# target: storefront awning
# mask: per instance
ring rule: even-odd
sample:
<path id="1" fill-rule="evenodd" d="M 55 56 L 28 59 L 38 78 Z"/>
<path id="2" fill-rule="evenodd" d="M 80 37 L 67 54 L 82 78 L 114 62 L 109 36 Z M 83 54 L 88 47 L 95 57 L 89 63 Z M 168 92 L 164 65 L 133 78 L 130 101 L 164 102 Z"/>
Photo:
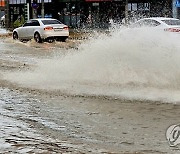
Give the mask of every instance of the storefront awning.
<path id="1" fill-rule="evenodd" d="M 0 7 L 4 7 L 5 5 L 5 1 L 4 0 L 0 0 Z"/>

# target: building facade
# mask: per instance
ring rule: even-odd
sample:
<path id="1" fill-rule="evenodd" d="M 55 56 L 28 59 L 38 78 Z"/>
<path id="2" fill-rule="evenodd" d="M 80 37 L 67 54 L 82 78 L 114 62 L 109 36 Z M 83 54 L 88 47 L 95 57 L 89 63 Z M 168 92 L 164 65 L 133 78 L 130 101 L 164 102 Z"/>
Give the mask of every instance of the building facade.
<path id="1" fill-rule="evenodd" d="M 141 17 L 158 16 L 175 17 L 179 17 L 179 7 L 176 6 L 176 0 L 6 0 L 6 27 L 13 27 L 20 26 L 14 24 L 16 21 L 24 18 L 24 21 L 31 18 L 42 17 L 50 17 L 58 19 L 71 27 L 87 27 L 104 28 L 108 27 L 110 19 L 116 22 L 121 23 L 127 14 L 128 12 L 128 18 L 133 20 Z"/>
<path id="2" fill-rule="evenodd" d="M 0 16 L 1 18 L 4 14 L 5 8 L 5 0 L 0 0 Z"/>

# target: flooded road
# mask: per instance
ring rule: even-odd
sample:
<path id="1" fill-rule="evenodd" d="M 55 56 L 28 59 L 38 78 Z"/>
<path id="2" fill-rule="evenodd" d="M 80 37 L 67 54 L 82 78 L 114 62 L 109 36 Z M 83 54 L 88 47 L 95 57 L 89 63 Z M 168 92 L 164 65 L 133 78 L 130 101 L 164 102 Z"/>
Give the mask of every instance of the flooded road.
<path id="1" fill-rule="evenodd" d="M 91 45 L 83 44 L 80 47 L 78 41 L 69 40 L 67 43 L 37 44 L 34 41 L 25 43 L 13 41 L 8 37 L 4 38 L 0 38 L 0 78 L 0 122 L 1 126 L 0 153 L 96 153 L 121 153 L 132 154 L 136 153 L 140 154 L 179 153 L 180 147 L 170 147 L 166 139 L 166 130 L 170 125 L 179 123 L 179 115 L 180 111 L 178 90 L 175 86 L 177 93 L 165 91 L 162 96 L 157 89 L 150 94 L 145 88 L 146 99 L 138 99 L 141 93 L 138 88 L 139 93 L 136 92 L 137 88 L 127 91 L 133 87 L 137 86 L 138 82 L 133 83 L 133 78 L 126 78 L 129 75 L 121 72 L 115 74 L 111 71 L 107 73 L 107 70 L 115 70 L 112 68 L 125 63 L 116 63 L 111 59 L 109 64 L 106 59 L 114 57 L 118 59 L 116 52 L 112 49 L 112 57 L 107 58 L 100 56 L 108 54 L 101 52 L 94 52 L 90 54 L 82 53 L 83 57 L 79 58 L 78 54 L 84 46 L 91 48 L 93 43 Z M 163 88 L 169 86 L 160 72 L 160 77 L 164 80 L 159 83 L 155 82 L 157 78 L 153 78 L 150 83 L 153 88 L 157 85 Z M 135 71 L 140 71 L 139 68 L 140 63 L 133 62 Z M 134 76 L 136 81 L 144 81 L 146 75 L 144 74 L 143 78 L 139 79 L 138 76 Z M 128 72 L 131 77 L 133 76 L 132 68 L 129 67 Z M 96 41 L 96 51 L 98 51 L 100 41 Z M 124 80 L 118 80 L 119 74 L 123 75 Z M 111 72 L 114 78 L 106 78 Z M 128 58 L 125 53 L 121 62 Z M 107 63 L 105 71 L 100 69 Z M 158 73 L 154 66 L 154 70 L 148 69 L 152 72 Z M 170 81 L 171 76 L 167 76 L 166 81 Z M 98 69 L 93 72 L 90 66 Z M 123 83 L 128 83 L 129 88 L 125 87 Z M 101 59 L 93 59 L 94 55 Z M 118 88 L 123 89 L 121 92 L 117 91 Z M 164 97 L 164 94 L 169 94 L 169 97 Z M 88 68 L 89 72 L 83 71 Z M 117 82 L 122 84 L 115 85 Z M 164 62 L 170 59 L 166 58 Z M 136 97 L 127 97 L 130 95 Z M 109 84 L 105 85 L 106 81 Z M 158 95 L 156 98 L 154 94 Z"/>
<path id="2" fill-rule="evenodd" d="M 36 112 L 38 111 L 38 107 L 33 109 L 33 106 L 38 103 L 38 100 L 26 96 L 19 93 L 15 91 L 4 88 L 5 89 L 0 89 L 0 110 L 1 114 L 0 117 L 1 131 L 0 129 L 1 139 L 0 152 L 3 153 L 27 153 L 32 152 L 36 153 L 59 152 L 69 152 L 68 147 L 65 146 L 65 142 L 56 140 L 49 137 L 48 134 L 41 134 L 37 132 L 38 131 L 33 128 L 32 122 L 33 123 L 37 117 Z"/>

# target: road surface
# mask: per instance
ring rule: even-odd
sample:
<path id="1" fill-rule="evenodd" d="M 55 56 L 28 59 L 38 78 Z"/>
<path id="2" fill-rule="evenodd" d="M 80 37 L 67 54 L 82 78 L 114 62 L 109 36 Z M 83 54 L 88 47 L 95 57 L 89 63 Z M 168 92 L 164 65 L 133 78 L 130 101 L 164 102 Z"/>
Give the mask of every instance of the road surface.
<path id="1" fill-rule="evenodd" d="M 52 89 L 43 89 L 27 86 L 9 79 L 8 73 L 15 73 L 16 74 L 21 73 L 26 74 L 26 71 L 33 71 L 38 67 L 38 63 L 43 60 L 50 60 L 57 56 L 61 58 L 68 53 L 73 53 L 77 52 L 79 41 L 75 40 L 69 40 L 65 43 L 56 43 L 50 44 L 48 43 L 38 44 L 32 41 L 25 43 L 14 41 L 9 37 L 0 37 L 0 74 L 1 78 L 0 83 L 0 122 L 1 126 L 0 131 L 0 153 L 88 153 L 102 153 L 135 154 L 159 154 L 180 153 L 180 147 L 170 147 L 166 139 L 166 130 L 170 125 L 179 123 L 180 106 L 177 104 L 167 103 L 163 103 L 159 101 L 146 101 L 123 99 L 112 97 L 84 95 L 80 94 L 75 95 Z M 12 77 L 20 79 L 16 75 Z"/>

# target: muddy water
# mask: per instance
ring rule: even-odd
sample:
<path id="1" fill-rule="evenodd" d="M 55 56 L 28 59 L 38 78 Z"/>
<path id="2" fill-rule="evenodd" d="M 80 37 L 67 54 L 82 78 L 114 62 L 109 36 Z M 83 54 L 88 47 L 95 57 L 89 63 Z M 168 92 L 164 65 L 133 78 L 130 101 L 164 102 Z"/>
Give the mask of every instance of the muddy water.
<path id="1" fill-rule="evenodd" d="M 69 153 L 150 153 L 179 153 L 179 147 L 169 147 L 169 146 L 165 137 L 165 132 L 168 126 L 178 121 L 180 108 L 178 105 L 164 104 L 160 104 L 156 102 L 147 102 L 111 100 L 94 98 L 62 96 L 56 96 L 53 94 L 31 90 L 16 89 L 18 90 L 10 90 L 6 88 L 1 88 L 1 104 L 0 108 L 1 114 L 0 118 L 1 120 L 1 152 L 6 153 L 10 152 L 15 153 L 32 153 L 62 153 L 60 152 Z"/>
<path id="2" fill-rule="evenodd" d="M 2 89 L 1 87 L 0 92 L 0 113 L 1 111 L 0 119 L 0 123 L 1 127 L 0 131 L 1 137 L 0 142 L 1 140 L 0 151 L 2 153 L 26 153 L 33 152 L 37 153 L 48 152 L 69 151 L 62 145 L 65 143 L 61 142 L 61 143 L 56 140 L 51 139 L 48 135 L 44 134 L 40 134 L 34 129 L 33 128 L 31 123 L 32 119 L 36 117 L 35 111 L 39 109 L 33 108 L 33 105 L 39 101 L 21 94 L 17 91 L 13 91 L 6 88 Z M 55 146 L 52 145 L 55 144 Z"/>
<path id="3" fill-rule="evenodd" d="M 84 150 L 81 146 L 75 145 L 70 142 L 64 137 L 66 134 L 62 133 L 66 130 L 66 127 L 59 125 L 54 122 L 57 117 L 52 119 L 45 112 L 49 111 L 54 112 L 50 107 L 46 108 L 42 108 L 43 104 L 37 99 L 33 96 L 21 93 L 17 90 L 10 90 L 6 88 L 0 88 L 0 111 L 1 113 L 0 118 L 1 122 L 0 123 L 1 127 L 0 132 L 1 137 L 0 142 L 1 140 L 0 151 L 2 153 L 58 153 L 62 153 L 60 152 L 66 153 L 70 152 L 77 153 L 83 152 Z M 58 131 L 61 135 L 58 137 L 53 136 L 53 135 L 43 130 L 49 130 L 50 132 L 54 131 Z"/>
<path id="4" fill-rule="evenodd" d="M 52 90 L 58 90 L 65 93 L 76 94 L 114 97 L 127 99 L 150 100 L 166 102 L 174 102 L 178 103 L 180 100 L 180 89 L 179 91 L 180 84 L 179 80 L 180 74 L 180 61 L 179 63 L 180 53 L 179 36 L 176 34 L 172 35 L 172 34 L 159 31 L 155 31 L 151 29 L 143 29 L 140 31 L 128 30 L 112 32 L 108 35 L 103 34 L 96 36 L 89 40 L 82 43 L 77 48 L 63 49 L 66 53 L 63 55 L 62 49 L 57 48 L 58 44 L 54 49 L 48 46 L 48 44 L 43 45 L 46 51 L 51 51 L 55 54 L 49 58 L 38 61 L 37 66 L 33 71 L 10 72 L 5 75 L 5 78 L 11 81 L 27 87 Z"/>
<path id="5" fill-rule="evenodd" d="M 166 104 L 158 100 L 163 100 L 161 95 L 156 94 L 155 101 L 146 101 L 122 98 L 118 99 L 112 94 L 110 98 L 106 95 L 102 96 L 99 92 L 97 96 L 91 95 L 93 90 L 104 93 L 105 88 L 104 81 L 111 81 L 106 78 L 98 85 L 99 77 L 103 75 L 103 70 L 99 76 L 92 75 L 89 79 L 91 82 L 83 81 L 83 86 L 79 88 L 82 82 L 78 82 L 78 89 L 74 83 L 72 87 L 69 81 L 74 77 L 77 79 L 74 72 L 70 72 L 70 76 L 63 86 L 67 86 L 68 92 L 63 90 L 60 85 L 63 84 L 62 79 L 58 71 L 62 71 L 62 67 L 65 64 L 63 71 L 68 70 L 73 70 L 75 66 L 80 66 L 80 64 L 75 65 L 77 61 L 82 63 L 82 58 L 72 58 L 80 56 L 74 54 L 79 52 L 80 48 L 87 45 L 85 42 L 77 51 L 77 42 L 73 42 L 49 44 L 37 44 L 33 42 L 23 43 L 13 41 L 9 38 L 1 40 L 1 47 L 0 51 L 1 57 L 0 61 L 1 65 L 0 70 L 1 82 L 0 80 L 1 90 L 1 120 L 2 127 L 1 132 L 2 136 L 1 141 L 2 153 L 14 152 L 21 153 L 62 153 L 119 153 L 179 153 L 179 147 L 171 148 L 168 144 L 165 135 L 166 129 L 172 124 L 179 123 L 179 114 L 180 108 L 177 101 L 173 101 L 173 97 L 169 97 L 169 103 L 177 103 L 175 104 Z M 113 86 L 114 83 L 109 83 L 110 91 L 107 92 L 113 91 L 120 86 Z M 167 87 L 166 82 L 160 82 L 163 84 L 157 84 L 162 88 Z M 75 69 L 81 76 L 83 71 L 82 67 L 78 67 L 79 71 Z M 98 67 L 99 72 L 103 61 L 108 62 L 101 59 Z M 126 89 L 125 93 L 131 96 L 134 94 Z M 75 93 L 70 93 L 70 90 L 75 86 Z M 111 61 L 112 66 L 118 66 Z M 88 66 L 93 63 L 87 61 Z M 152 79 L 152 86 L 156 85 Z M 82 90 L 87 90 L 86 93 L 82 93 Z M 64 57 L 69 60 L 62 61 Z M 160 65 L 166 73 L 166 69 Z M 155 72 L 159 70 L 154 67 Z M 125 59 L 129 58 L 124 54 Z M 116 80 L 116 74 L 113 73 Z M 169 59 L 165 58 L 165 62 Z M 70 67 L 67 63 L 71 63 Z M 131 84 L 127 84 L 131 88 Z M 177 67 L 179 66 L 176 60 Z M 57 84 L 56 88 L 53 87 Z M 87 56 L 85 51 L 85 57 Z M 133 83 L 132 85 L 138 85 Z"/>

